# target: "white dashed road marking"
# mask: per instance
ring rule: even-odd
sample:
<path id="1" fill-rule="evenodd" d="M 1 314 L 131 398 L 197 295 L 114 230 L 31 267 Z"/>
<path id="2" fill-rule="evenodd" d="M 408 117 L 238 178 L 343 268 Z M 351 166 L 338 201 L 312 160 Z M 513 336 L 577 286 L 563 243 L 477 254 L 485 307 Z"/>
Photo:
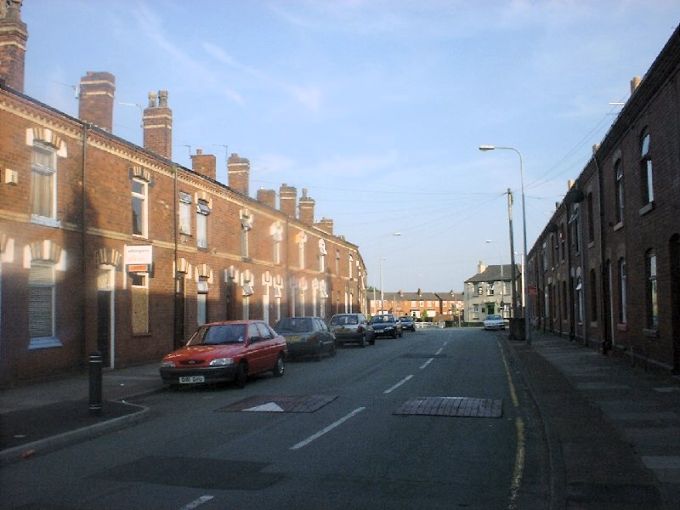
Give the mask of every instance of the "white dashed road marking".
<path id="1" fill-rule="evenodd" d="M 409 375 L 390 388 L 384 391 L 384 394 L 388 394 L 390 393 L 402 385 L 407 382 L 412 378 L 413 378 L 413 375 Z"/>
<path id="2" fill-rule="evenodd" d="M 319 438 L 342 424 L 346 421 L 363 411 L 366 407 L 359 407 L 347 415 L 328 426 L 304 440 L 298 443 L 290 448 L 292 450 L 296 450 L 302 448 L 306 446 L 313 441 Z"/>

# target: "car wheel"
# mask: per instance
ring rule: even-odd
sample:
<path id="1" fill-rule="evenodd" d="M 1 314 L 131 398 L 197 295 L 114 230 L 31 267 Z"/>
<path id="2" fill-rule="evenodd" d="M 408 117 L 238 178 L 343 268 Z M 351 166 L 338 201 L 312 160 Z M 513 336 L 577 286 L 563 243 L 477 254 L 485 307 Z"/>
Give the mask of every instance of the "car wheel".
<path id="1" fill-rule="evenodd" d="M 283 354 L 279 354 L 278 356 L 272 372 L 275 377 L 280 377 L 284 375 L 285 371 L 285 362 Z"/>
<path id="2" fill-rule="evenodd" d="M 241 362 L 238 366 L 235 378 L 235 383 L 238 388 L 243 388 L 246 386 L 248 375 L 248 368 L 246 362 Z"/>

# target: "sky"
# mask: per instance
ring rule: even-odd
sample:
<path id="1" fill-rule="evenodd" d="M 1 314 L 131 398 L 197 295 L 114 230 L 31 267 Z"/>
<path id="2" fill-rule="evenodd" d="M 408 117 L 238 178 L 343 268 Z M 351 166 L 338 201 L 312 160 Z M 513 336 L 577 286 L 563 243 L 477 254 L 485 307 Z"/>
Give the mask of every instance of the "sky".
<path id="1" fill-rule="evenodd" d="M 358 246 L 368 271 L 368 284 L 390 291 L 462 291 L 465 280 L 477 273 L 478 260 L 489 264 L 510 263 L 507 190 L 513 191 L 514 251 L 523 252 L 522 174 L 529 250 L 566 193 L 568 179 L 576 179 L 613 122 L 630 93 L 630 79 L 644 75 L 680 21 L 680 3 L 676 0 L 509 1 L 401 0 L 23 0 L 22 17 L 29 30 L 24 93 L 76 117 L 79 110 L 74 88 L 87 71 L 108 71 L 117 77 L 113 133 L 141 146 L 141 112 L 150 91 L 168 90 L 173 117 L 173 161 L 191 168 L 189 155 L 199 149 L 217 155 L 218 179 L 226 184 L 226 153 L 236 153 L 251 160 L 251 196 L 260 188 L 277 189 L 283 183 L 303 189 L 316 201 L 315 219 L 333 218 L 335 232 Z M 478 151 L 483 144 L 515 148 L 521 155 L 511 150 Z"/>

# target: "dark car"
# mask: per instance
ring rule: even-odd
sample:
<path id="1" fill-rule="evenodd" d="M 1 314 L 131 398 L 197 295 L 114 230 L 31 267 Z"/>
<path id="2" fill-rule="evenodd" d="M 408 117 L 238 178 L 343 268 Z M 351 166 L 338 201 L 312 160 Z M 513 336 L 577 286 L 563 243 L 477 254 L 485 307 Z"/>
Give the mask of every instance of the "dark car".
<path id="1" fill-rule="evenodd" d="M 286 339 L 289 356 L 293 357 L 310 356 L 314 356 L 318 361 L 325 352 L 333 357 L 336 353 L 335 337 L 320 317 L 292 317 L 282 319 L 274 326 L 275 330 Z"/>
<path id="2" fill-rule="evenodd" d="M 189 340 L 185 346 L 165 356 L 160 364 L 160 373 L 163 383 L 173 386 L 234 381 L 240 387 L 245 386 L 248 376 L 271 370 L 276 377 L 284 374 L 287 351 L 286 341 L 263 321 L 246 320 L 211 323 L 200 326 Z"/>
<path id="3" fill-rule="evenodd" d="M 337 314 L 332 317 L 330 321 L 330 327 L 331 331 L 335 336 L 337 345 L 342 346 L 347 343 L 358 343 L 362 348 L 369 344 L 372 345 L 376 342 L 373 330 L 366 317 L 360 313 L 346 313 L 344 314 Z"/>
<path id="4" fill-rule="evenodd" d="M 377 315 L 372 318 L 370 323 L 373 329 L 375 336 L 390 336 L 393 338 L 401 337 L 403 333 L 401 322 L 391 314 L 385 314 L 381 315 Z"/>
<path id="5" fill-rule="evenodd" d="M 399 318 L 402 325 L 402 329 L 405 330 L 415 331 L 415 322 L 412 316 L 403 316 Z"/>

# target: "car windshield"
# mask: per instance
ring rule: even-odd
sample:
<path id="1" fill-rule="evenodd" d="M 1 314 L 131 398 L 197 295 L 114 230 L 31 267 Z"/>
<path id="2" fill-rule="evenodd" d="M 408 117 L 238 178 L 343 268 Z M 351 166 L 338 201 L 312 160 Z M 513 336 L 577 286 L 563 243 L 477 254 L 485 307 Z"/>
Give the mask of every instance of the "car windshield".
<path id="1" fill-rule="evenodd" d="M 371 323 L 377 323 L 394 322 L 395 320 L 393 316 L 390 316 L 384 315 L 382 316 L 375 316 L 371 319 Z"/>
<path id="2" fill-rule="evenodd" d="M 487 318 L 487 320 L 499 320 L 502 318 L 498 315 L 489 315 Z"/>
<path id="3" fill-rule="evenodd" d="M 334 316 L 331 320 L 331 325 L 354 325 L 358 324 L 358 320 L 357 316 L 353 315 L 341 315 L 339 316 Z"/>
<path id="4" fill-rule="evenodd" d="M 203 326 L 198 329 L 187 343 L 187 346 L 203 345 L 236 344 L 244 342 L 245 334 L 245 324 L 225 324 L 221 325 Z"/>
<path id="5" fill-rule="evenodd" d="M 313 330 L 313 324 L 311 318 L 286 318 L 278 322 L 274 328 L 277 332 L 282 333 L 304 333 L 309 332 Z"/>

